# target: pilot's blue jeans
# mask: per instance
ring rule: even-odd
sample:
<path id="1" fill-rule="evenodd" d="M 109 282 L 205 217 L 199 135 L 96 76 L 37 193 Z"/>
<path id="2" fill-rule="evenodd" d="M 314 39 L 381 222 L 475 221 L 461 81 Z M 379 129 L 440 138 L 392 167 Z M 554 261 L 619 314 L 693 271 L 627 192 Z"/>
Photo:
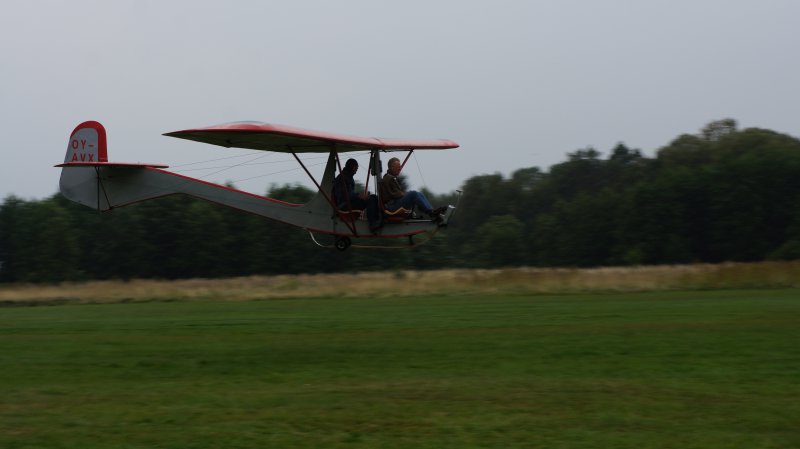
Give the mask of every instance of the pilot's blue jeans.
<path id="1" fill-rule="evenodd" d="M 412 209 L 415 205 L 423 212 L 430 213 L 433 208 L 427 199 L 422 193 L 415 191 L 408 191 L 403 197 L 389 201 L 385 206 L 387 210 L 392 211 L 402 207 L 406 209 Z"/>

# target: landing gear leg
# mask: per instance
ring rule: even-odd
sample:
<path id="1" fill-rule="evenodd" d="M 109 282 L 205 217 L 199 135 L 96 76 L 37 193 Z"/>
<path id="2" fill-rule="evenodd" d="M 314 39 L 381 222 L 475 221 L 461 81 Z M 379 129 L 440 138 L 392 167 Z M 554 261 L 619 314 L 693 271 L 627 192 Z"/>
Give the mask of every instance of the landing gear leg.
<path id="1" fill-rule="evenodd" d="M 346 237 L 337 237 L 335 241 L 335 248 L 341 251 L 344 251 L 350 247 L 351 245 L 351 240 L 350 238 L 345 236 Z"/>

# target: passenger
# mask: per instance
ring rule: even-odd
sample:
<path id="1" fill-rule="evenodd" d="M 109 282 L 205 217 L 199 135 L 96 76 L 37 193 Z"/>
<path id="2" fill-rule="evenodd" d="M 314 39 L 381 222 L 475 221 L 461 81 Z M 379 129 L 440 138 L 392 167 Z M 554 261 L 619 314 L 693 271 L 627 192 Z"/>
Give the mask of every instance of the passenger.
<path id="1" fill-rule="evenodd" d="M 393 211 L 400 208 L 411 209 L 415 206 L 430 217 L 434 221 L 441 221 L 443 218 L 442 214 L 447 211 L 447 206 L 441 207 L 434 209 L 423 193 L 412 190 L 407 192 L 403 191 L 397 177 L 402 170 L 402 166 L 398 158 L 391 158 L 388 162 L 388 169 L 382 180 L 381 187 L 382 200 L 384 201 L 384 206 L 387 211 Z"/>
<path id="2" fill-rule="evenodd" d="M 359 193 L 355 191 L 355 185 L 354 176 L 358 169 L 358 162 L 351 158 L 346 161 L 345 166 L 341 173 L 335 178 L 333 190 L 334 200 L 339 210 L 366 209 L 370 230 L 374 235 L 382 226 L 382 221 L 379 217 L 378 204 L 378 200 L 376 195 L 370 195 L 363 192 Z"/>

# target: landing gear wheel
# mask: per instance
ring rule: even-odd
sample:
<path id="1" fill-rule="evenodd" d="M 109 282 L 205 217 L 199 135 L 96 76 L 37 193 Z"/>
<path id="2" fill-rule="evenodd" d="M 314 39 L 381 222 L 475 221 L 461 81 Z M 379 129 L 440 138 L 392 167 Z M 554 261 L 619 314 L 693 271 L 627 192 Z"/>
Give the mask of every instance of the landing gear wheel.
<path id="1" fill-rule="evenodd" d="M 335 242 L 335 246 L 337 250 L 344 251 L 347 249 L 351 246 L 351 239 L 348 237 L 337 237 Z"/>

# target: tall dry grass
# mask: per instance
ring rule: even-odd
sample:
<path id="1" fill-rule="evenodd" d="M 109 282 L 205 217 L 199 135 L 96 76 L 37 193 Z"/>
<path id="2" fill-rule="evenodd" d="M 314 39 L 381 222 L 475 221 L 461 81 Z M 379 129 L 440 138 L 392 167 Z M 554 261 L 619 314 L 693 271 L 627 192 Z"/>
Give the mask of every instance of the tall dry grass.
<path id="1" fill-rule="evenodd" d="M 733 263 L 665 266 L 611 267 L 585 269 L 563 268 L 454 269 L 448 270 L 377 272 L 342 274 L 256 276 L 222 279 L 97 281 L 51 285 L 7 285 L 0 287 L 0 305 L 134 302 L 184 300 L 252 300 L 278 298 L 345 297 L 370 297 L 469 294 L 548 294 L 602 292 L 628 292 L 674 290 L 760 288 L 800 288 L 800 261 L 785 262 Z"/>

